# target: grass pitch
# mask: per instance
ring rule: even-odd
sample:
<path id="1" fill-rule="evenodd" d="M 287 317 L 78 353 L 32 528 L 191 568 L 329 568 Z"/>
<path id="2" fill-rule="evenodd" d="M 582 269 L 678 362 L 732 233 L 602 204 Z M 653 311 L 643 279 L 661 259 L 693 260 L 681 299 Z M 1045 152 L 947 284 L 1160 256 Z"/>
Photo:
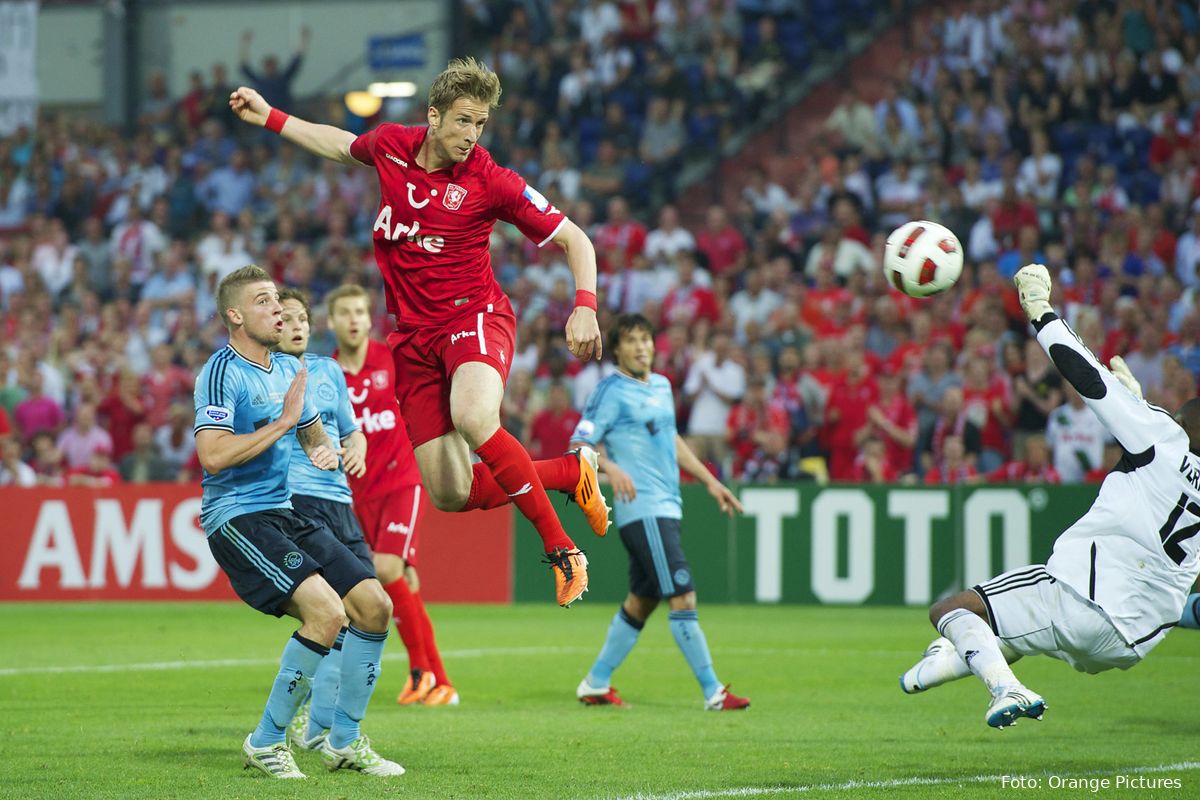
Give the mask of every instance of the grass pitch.
<path id="1" fill-rule="evenodd" d="M 1016 792 L 1061 797 L 1200 797 L 1200 717 L 1195 700 L 1200 634 L 1178 630 L 1143 663 L 1129 672 L 1087 677 L 1049 659 L 1026 659 L 1015 668 L 1025 682 L 1048 698 L 1047 718 L 998 733 L 983 725 L 986 691 L 972 678 L 912 698 L 901 694 L 896 680 L 934 635 L 921 610 L 702 606 L 700 615 L 720 678 L 754 701 L 747 713 L 702 712 L 700 693 L 667 630 L 665 610 L 653 618 L 614 682 L 632 708 L 582 708 L 572 693 L 601 644 L 615 607 L 583 602 L 566 612 L 552 606 L 436 606 L 431 609 L 448 669 L 464 700 L 459 708 L 401 708 L 393 703 L 407 668 L 398 635 L 389 639 L 382 680 L 363 727 L 381 752 L 405 765 L 409 774 L 391 781 L 323 771 L 315 754 L 297 754 L 309 781 L 276 783 L 240 768 L 240 742 L 256 723 L 290 626 L 234 604 L 0 605 L 4 646 L 0 655 L 0 798 L 80 798 L 509 798 L 694 800 L 729 797 L 944 798 L 1013 796 L 998 776 L 1024 776 L 1042 788 Z M 1179 789 L 1116 788 L 1117 776 L 1179 781 Z M 1101 792 L 1051 787 L 1052 778 L 1111 781 Z"/>

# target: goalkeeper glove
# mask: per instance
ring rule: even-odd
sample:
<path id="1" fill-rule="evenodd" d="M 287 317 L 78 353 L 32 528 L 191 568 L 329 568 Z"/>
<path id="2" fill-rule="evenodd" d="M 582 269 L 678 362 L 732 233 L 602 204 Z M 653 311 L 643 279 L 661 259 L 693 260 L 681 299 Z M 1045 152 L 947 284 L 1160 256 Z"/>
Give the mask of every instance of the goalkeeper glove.
<path id="1" fill-rule="evenodd" d="M 1035 321 L 1053 310 L 1050 305 L 1051 280 L 1048 271 L 1042 264 L 1030 264 L 1020 269 L 1014 277 L 1014 283 L 1018 291 L 1021 306 L 1030 321 Z"/>

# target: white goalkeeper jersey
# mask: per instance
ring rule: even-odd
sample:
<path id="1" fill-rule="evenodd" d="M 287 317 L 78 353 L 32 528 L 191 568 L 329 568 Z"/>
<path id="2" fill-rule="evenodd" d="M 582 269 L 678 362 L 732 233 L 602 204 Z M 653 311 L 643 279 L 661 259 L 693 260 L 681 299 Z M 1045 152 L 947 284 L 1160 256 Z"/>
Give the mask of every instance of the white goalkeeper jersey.
<path id="1" fill-rule="evenodd" d="M 1200 571 L 1200 456 L 1190 451 L 1188 436 L 1167 411 L 1138 399 L 1103 366 L 1062 319 L 1042 317 L 1037 338 L 1062 374 L 1077 390 L 1126 452 L 1117 467 L 1106 477 L 1090 510 L 1058 538 L 1045 568 L 1055 578 L 1098 605 L 1138 656 L 1145 656 L 1179 620 L 1186 598 Z"/>

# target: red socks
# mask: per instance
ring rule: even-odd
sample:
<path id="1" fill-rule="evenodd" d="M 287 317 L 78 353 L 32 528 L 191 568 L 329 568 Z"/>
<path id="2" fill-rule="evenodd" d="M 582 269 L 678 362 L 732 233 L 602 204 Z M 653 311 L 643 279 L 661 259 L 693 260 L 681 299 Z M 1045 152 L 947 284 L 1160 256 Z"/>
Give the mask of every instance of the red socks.
<path id="1" fill-rule="evenodd" d="M 500 427 L 491 438 L 475 451 L 487 467 L 499 488 L 534 525 L 543 541 L 544 548 L 547 553 L 558 547 L 573 548 L 574 544 L 566 534 L 550 502 L 536 468 L 525 448 L 504 429 Z M 476 496 L 474 483 L 471 495 Z M 480 473 L 475 471 L 476 483 Z"/>
<path id="2" fill-rule="evenodd" d="M 559 458 L 531 461 L 546 491 L 554 490 L 568 492 L 574 491 L 579 479 L 579 461 L 577 455 L 567 454 Z M 462 511 L 497 508 L 509 504 L 512 500 L 496 481 L 487 465 L 481 462 L 473 465 L 473 480 L 469 498 Z"/>
<path id="3" fill-rule="evenodd" d="M 411 595 L 418 612 L 422 627 L 425 650 L 430 664 L 429 668 L 433 673 L 436 679 L 436 685 L 441 686 L 452 685 L 446 673 L 436 643 L 432 624 L 419 593 Z"/>
<path id="4" fill-rule="evenodd" d="M 422 622 L 423 608 L 419 599 L 411 591 L 405 579 L 401 577 L 383 587 L 392 600 L 394 617 L 398 631 L 407 651 L 411 669 L 430 670 L 431 665 L 425 644 L 425 628 L 428 623 L 427 619 Z"/>

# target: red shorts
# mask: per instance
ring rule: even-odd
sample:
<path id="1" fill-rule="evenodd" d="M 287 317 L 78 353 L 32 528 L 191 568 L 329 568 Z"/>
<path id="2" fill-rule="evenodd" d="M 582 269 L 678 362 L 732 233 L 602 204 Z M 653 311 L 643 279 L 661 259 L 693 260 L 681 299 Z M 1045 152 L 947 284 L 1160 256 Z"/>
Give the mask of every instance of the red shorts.
<path id="1" fill-rule="evenodd" d="M 366 542 L 374 552 L 400 556 L 408 565 L 416 566 L 421 490 L 420 484 L 406 486 L 391 494 L 364 501 L 354 500 L 354 510 L 363 529 Z"/>
<path id="2" fill-rule="evenodd" d="M 515 344 L 516 319 L 507 298 L 503 297 L 483 310 L 464 315 L 440 328 L 390 333 L 387 342 L 392 351 L 396 374 L 396 394 L 413 448 L 455 430 L 450 413 L 450 381 L 456 369 L 465 362 L 481 362 L 493 366 L 506 384 Z"/>

